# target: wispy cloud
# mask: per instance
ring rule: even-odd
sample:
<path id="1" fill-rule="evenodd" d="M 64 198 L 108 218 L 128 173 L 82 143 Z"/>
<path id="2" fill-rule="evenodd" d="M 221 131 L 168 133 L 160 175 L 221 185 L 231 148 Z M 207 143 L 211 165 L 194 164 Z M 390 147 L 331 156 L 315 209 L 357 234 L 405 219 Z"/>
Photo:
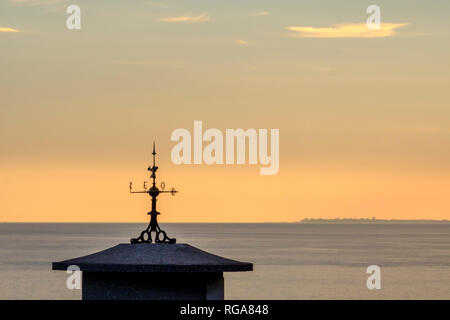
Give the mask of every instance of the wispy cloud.
<path id="1" fill-rule="evenodd" d="M 168 22 L 179 22 L 198 23 L 202 23 L 210 21 L 208 14 L 204 13 L 203 14 L 196 16 L 184 16 L 170 17 L 158 19 L 157 21 Z"/>
<path id="2" fill-rule="evenodd" d="M 233 40 L 236 44 L 245 46 L 248 45 L 248 41 L 240 39 L 233 39 Z"/>
<path id="3" fill-rule="evenodd" d="M 188 66 L 192 62 L 185 60 L 171 60 L 149 59 L 143 59 L 141 60 L 116 60 L 110 61 L 110 63 L 119 65 L 140 66 L 146 66 L 156 68 L 180 69 L 182 69 Z"/>
<path id="4" fill-rule="evenodd" d="M 341 24 L 323 28 L 291 26 L 284 28 L 293 32 L 288 36 L 292 37 L 305 38 L 372 38 L 389 37 L 396 34 L 396 29 L 407 25 L 407 23 L 382 23 L 380 29 L 369 29 L 366 24 Z"/>
<path id="5" fill-rule="evenodd" d="M 20 31 L 18 30 L 13 28 L 5 27 L 0 27 L 0 33 L 16 33 Z"/>
<path id="6" fill-rule="evenodd" d="M 316 72 L 331 74 L 335 71 L 332 67 L 324 65 L 312 64 L 311 65 L 288 62 L 284 61 L 279 62 L 274 64 L 252 65 L 248 68 L 253 71 L 272 72 L 276 71 L 285 70 L 303 72 L 307 71 L 312 72 Z"/>
<path id="7" fill-rule="evenodd" d="M 446 128 L 428 127 L 422 127 L 424 128 L 419 128 L 415 130 L 418 132 L 432 134 L 437 134 L 444 133 L 448 134 L 450 131 L 450 129 Z"/>
<path id="8" fill-rule="evenodd" d="M 265 16 L 270 15 L 270 12 L 268 11 L 259 11 L 261 12 L 252 13 L 251 16 Z"/>

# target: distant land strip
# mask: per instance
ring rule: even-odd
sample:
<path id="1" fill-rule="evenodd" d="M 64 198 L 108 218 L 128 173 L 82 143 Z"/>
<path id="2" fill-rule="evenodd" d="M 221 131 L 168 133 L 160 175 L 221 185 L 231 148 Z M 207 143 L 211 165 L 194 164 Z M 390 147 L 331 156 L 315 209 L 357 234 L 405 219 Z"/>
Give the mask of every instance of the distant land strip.
<path id="1" fill-rule="evenodd" d="M 327 224 L 327 223 L 331 224 L 340 223 L 346 224 L 347 223 L 359 223 L 363 224 L 368 223 L 378 223 L 409 224 L 449 224 L 450 220 L 444 220 L 422 219 L 409 220 L 397 219 L 387 219 L 365 218 L 337 218 L 333 219 L 311 218 L 304 218 L 299 223 L 307 224 L 308 223 L 316 223 L 314 224 L 320 223 Z"/>

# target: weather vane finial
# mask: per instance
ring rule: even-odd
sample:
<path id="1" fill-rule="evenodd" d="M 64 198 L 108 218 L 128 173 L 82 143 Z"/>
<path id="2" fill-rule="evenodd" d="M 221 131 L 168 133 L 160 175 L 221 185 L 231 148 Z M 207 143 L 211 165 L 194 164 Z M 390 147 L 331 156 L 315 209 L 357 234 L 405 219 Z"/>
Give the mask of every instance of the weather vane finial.
<path id="1" fill-rule="evenodd" d="M 174 196 L 178 191 L 173 188 L 169 191 L 164 191 L 165 186 L 164 182 L 161 182 L 161 191 L 156 185 L 156 172 L 158 168 L 155 163 L 156 154 L 155 149 L 155 142 L 153 142 L 153 165 L 148 168 L 149 171 L 151 171 L 152 186 L 148 191 L 146 188 L 146 180 L 144 183 L 144 191 L 132 191 L 132 182 L 130 182 L 130 193 L 147 193 L 151 196 L 152 202 L 152 210 L 148 213 L 151 217 L 150 222 L 147 228 L 141 232 L 140 237 L 131 239 L 131 244 L 142 243 L 169 243 L 171 244 L 176 243 L 176 239 L 168 237 L 165 231 L 161 230 L 159 226 L 157 221 L 157 217 L 160 213 L 156 211 L 156 201 L 157 196 L 161 193 L 170 193 Z"/>

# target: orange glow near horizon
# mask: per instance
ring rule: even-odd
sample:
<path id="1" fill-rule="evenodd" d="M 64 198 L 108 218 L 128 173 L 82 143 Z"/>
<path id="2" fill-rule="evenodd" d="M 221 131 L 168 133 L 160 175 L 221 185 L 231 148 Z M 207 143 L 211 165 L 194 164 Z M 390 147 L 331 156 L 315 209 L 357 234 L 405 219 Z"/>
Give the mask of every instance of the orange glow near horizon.
<path id="1" fill-rule="evenodd" d="M 166 189 L 173 185 L 181 191 L 175 197 L 161 194 L 158 198 L 158 209 L 161 213 L 160 222 L 294 222 L 306 218 L 368 218 L 375 217 L 381 219 L 449 219 L 448 184 L 450 174 L 408 174 L 386 170 L 377 172 L 364 170 L 359 171 L 331 170 L 310 167 L 298 168 L 282 168 L 277 176 L 259 176 L 257 168 L 206 168 L 189 166 L 166 168 L 165 163 L 160 163 L 159 181 L 166 181 Z M 38 170 L 21 167 L 9 168 L 7 173 L 3 170 L 2 199 L 2 221 L 10 222 L 147 222 L 150 200 L 146 194 L 128 194 L 128 180 L 134 180 L 134 188 L 139 189 L 142 181 L 147 176 L 147 172 L 126 166 L 122 168 L 110 168 L 76 167 L 58 168 L 42 167 Z"/>

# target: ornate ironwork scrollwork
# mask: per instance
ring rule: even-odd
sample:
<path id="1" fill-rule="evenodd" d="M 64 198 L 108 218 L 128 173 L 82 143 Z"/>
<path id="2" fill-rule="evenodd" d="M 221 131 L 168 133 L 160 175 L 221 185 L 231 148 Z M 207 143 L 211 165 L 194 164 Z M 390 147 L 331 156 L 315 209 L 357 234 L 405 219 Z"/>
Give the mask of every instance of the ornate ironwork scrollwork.
<path id="1" fill-rule="evenodd" d="M 130 240 L 132 244 L 143 243 L 167 243 L 171 244 L 176 243 L 176 239 L 168 237 L 165 231 L 161 230 L 161 229 L 156 221 L 156 226 L 153 226 L 152 223 L 146 228 L 148 229 L 143 230 L 138 238 L 134 238 Z"/>

